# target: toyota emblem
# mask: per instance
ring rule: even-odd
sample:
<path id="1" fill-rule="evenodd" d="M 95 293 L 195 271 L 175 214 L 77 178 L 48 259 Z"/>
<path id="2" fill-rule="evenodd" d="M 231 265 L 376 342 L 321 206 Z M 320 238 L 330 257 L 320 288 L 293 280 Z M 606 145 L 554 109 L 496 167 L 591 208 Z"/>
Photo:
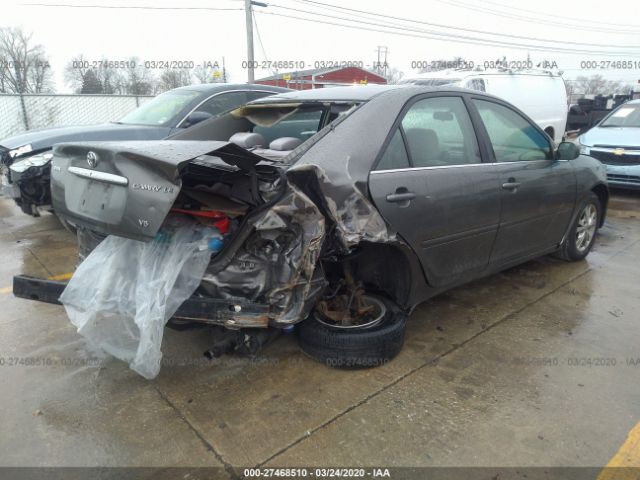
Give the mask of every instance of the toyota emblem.
<path id="1" fill-rule="evenodd" d="M 95 168 L 97 166 L 99 159 L 98 155 L 94 152 L 92 151 L 88 151 L 86 159 L 88 164 L 91 168 Z"/>

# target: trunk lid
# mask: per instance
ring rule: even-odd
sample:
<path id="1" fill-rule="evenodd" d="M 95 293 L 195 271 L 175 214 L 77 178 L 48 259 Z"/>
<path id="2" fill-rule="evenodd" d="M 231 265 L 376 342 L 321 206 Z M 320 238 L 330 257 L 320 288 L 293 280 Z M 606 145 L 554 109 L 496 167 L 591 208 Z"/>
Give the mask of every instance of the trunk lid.
<path id="1" fill-rule="evenodd" d="M 72 223 L 106 235 L 115 235 L 145 241 L 154 238 L 182 188 L 181 173 L 190 162 L 202 166 L 233 172 L 240 170 L 251 171 L 263 158 L 232 143 L 217 141 L 168 141 L 102 142 L 63 144 L 56 145 L 52 161 L 51 180 L 52 201 L 55 212 Z"/>

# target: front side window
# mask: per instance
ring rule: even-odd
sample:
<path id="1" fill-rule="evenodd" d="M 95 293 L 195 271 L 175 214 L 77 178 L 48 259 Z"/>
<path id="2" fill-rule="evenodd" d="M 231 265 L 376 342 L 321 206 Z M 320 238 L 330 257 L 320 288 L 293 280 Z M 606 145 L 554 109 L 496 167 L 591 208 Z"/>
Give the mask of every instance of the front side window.
<path id="1" fill-rule="evenodd" d="M 413 167 L 427 167 L 472 164 L 481 162 L 476 136 L 463 100 L 459 97 L 439 97 L 420 100 L 413 104 L 406 114 L 401 123 L 406 141 L 410 159 Z"/>
<path id="2" fill-rule="evenodd" d="M 553 159 L 553 154 L 549 141 L 538 129 L 523 117 L 513 110 L 504 106 L 489 101 L 474 99 L 474 103 L 477 108 L 492 144 L 495 156 L 497 162 L 533 161 L 538 160 Z"/>

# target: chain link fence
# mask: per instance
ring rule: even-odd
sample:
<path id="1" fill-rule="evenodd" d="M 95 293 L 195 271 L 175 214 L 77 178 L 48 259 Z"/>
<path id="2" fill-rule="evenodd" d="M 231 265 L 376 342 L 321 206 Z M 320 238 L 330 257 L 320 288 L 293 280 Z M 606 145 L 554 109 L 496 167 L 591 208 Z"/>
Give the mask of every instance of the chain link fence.
<path id="1" fill-rule="evenodd" d="M 149 96 L 114 95 L 83 95 L 77 94 L 61 95 L 39 94 L 0 94 L 0 139 L 30 130 L 63 126 L 96 124 L 118 120 L 129 112 L 153 97 Z"/>

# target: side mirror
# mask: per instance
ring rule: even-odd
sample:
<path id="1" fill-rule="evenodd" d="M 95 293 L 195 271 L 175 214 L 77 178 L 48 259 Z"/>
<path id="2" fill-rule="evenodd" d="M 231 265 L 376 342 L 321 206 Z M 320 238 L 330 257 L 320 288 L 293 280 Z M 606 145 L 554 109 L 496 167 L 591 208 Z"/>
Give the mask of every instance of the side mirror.
<path id="1" fill-rule="evenodd" d="M 203 111 L 195 111 L 190 114 L 183 123 L 181 127 L 187 128 L 192 126 L 203 121 L 213 117 L 213 115 L 207 112 Z"/>
<path id="2" fill-rule="evenodd" d="M 561 160 L 572 160 L 577 158 L 580 154 L 580 150 L 578 146 L 574 143 L 570 142 L 561 142 L 558 147 L 556 151 L 556 159 Z"/>

